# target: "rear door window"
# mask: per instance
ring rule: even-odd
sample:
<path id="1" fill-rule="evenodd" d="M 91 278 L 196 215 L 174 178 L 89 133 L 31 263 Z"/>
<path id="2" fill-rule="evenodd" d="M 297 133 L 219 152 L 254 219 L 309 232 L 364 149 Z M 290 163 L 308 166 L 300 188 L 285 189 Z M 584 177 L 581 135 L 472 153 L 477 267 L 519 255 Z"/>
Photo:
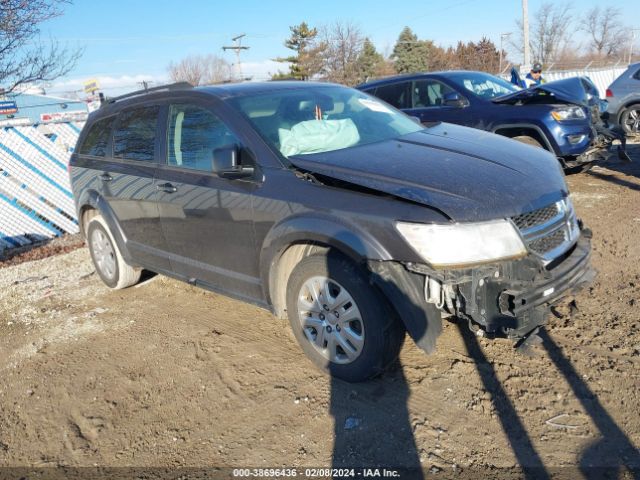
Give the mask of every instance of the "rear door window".
<path id="1" fill-rule="evenodd" d="M 410 107 L 409 102 L 409 94 L 408 94 L 410 82 L 401 82 L 383 86 L 377 88 L 375 95 L 379 98 L 391 105 L 399 109 L 408 108 Z"/>
<path id="2" fill-rule="evenodd" d="M 79 150 L 80 154 L 103 157 L 106 156 L 106 151 L 115 117 L 109 117 L 95 122 L 91 127 L 82 145 Z"/>
<path id="3" fill-rule="evenodd" d="M 127 110 L 121 113 L 118 120 L 118 124 L 114 133 L 113 144 L 113 157 L 129 160 L 145 162 L 155 162 L 155 147 L 156 131 L 158 120 L 159 106 L 151 106 Z"/>
<path id="4" fill-rule="evenodd" d="M 220 148 L 240 144 L 237 138 L 230 130 L 215 114 L 208 110 L 192 105 L 171 105 L 169 115 L 167 164 L 171 166 L 206 171 L 212 171 L 213 151 Z"/>
<path id="5" fill-rule="evenodd" d="M 456 93 L 453 89 L 438 81 L 432 80 L 420 80 L 414 82 L 413 101 L 413 108 L 436 107 L 443 105 L 445 95 L 451 93 Z"/>

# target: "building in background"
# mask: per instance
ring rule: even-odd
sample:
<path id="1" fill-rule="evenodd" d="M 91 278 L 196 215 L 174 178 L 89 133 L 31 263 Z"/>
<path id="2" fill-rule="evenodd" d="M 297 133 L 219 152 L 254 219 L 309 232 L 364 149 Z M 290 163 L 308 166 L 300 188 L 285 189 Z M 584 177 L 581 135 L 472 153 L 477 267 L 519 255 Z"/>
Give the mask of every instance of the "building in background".
<path id="1" fill-rule="evenodd" d="M 87 102 L 80 100 L 73 100 L 65 98 L 47 95 L 44 89 L 39 87 L 33 87 L 20 92 L 14 92 L 4 95 L 0 95 L 0 127 L 27 125 L 33 125 L 56 122 L 63 122 L 82 121 L 86 120 L 88 113 Z"/>

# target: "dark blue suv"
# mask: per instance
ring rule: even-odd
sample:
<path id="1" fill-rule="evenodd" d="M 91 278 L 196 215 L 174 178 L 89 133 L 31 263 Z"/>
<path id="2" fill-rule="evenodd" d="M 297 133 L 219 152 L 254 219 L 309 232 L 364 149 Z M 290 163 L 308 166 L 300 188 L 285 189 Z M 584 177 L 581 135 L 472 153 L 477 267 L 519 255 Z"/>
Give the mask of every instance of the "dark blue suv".
<path id="1" fill-rule="evenodd" d="M 356 88 L 375 96 L 419 119 L 424 124 L 441 121 L 472 127 L 492 132 L 543 148 L 555 154 L 566 168 L 583 167 L 594 160 L 603 158 L 603 149 L 595 144 L 596 134 L 592 122 L 592 115 L 597 115 L 584 106 L 572 102 L 574 93 L 561 81 L 542 85 L 534 89 L 524 90 L 500 78 L 483 72 L 467 71 L 448 71 L 433 73 L 423 73 L 392 77 L 360 85 Z"/>

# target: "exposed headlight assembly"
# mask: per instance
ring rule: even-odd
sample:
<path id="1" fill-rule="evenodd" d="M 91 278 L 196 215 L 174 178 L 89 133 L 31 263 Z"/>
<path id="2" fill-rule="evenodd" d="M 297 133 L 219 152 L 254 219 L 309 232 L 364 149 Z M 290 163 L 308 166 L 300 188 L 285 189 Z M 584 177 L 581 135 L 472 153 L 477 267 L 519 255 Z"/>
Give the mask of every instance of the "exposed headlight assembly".
<path id="1" fill-rule="evenodd" d="M 427 262 L 434 267 L 459 267 L 522 257 L 527 255 L 527 251 L 515 226 L 509 220 L 496 220 L 487 222 L 448 224 L 421 224 L 401 222 L 396 222 L 396 228 L 413 249 Z"/>
<path id="2" fill-rule="evenodd" d="M 585 111 L 581 107 L 577 106 L 568 106 L 563 108 L 554 109 L 551 113 L 552 117 L 557 121 L 562 122 L 562 121 L 577 120 L 585 119 L 586 117 Z"/>

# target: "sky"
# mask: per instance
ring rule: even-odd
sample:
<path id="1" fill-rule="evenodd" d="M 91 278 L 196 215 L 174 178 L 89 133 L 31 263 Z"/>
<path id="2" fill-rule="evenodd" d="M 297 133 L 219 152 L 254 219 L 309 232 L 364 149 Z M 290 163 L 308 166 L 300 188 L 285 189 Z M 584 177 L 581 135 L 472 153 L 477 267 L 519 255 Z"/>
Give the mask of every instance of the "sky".
<path id="1" fill-rule="evenodd" d="M 221 48 L 232 43 L 231 38 L 242 33 L 247 34 L 242 43 L 251 48 L 241 53 L 243 74 L 257 80 L 268 79 L 270 73 L 287 70 L 286 65 L 273 62 L 273 58 L 290 54 L 283 44 L 290 32 L 289 27 L 305 21 L 312 26 L 325 25 L 335 21 L 349 21 L 357 25 L 382 53 L 390 53 L 402 28 L 407 25 L 422 39 L 430 39 L 443 46 L 455 45 L 459 41 L 477 41 L 483 36 L 490 37 L 498 47 L 501 33 L 514 32 L 513 37 L 517 35 L 515 21 L 522 16 L 521 0 L 402 0 L 395 2 L 375 0 L 271 0 L 225 0 L 186 0 L 168 2 L 153 0 L 76 0 L 66 7 L 63 15 L 42 24 L 41 38 L 53 38 L 70 47 L 84 49 L 83 55 L 71 73 L 47 86 L 48 94 L 81 90 L 84 81 L 96 78 L 107 95 L 138 89 L 142 80 L 160 84 L 168 82 L 168 65 L 192 54 L 216 54 L 231 63 L 235 63 L 235 54 Z M 594 6 L 616 6 L 623 11 L 624 23 L 635 29 L 640 29 L 640 9 L 636 0 L 581 0 L 572 4 L 572 11 L 577 15 Z M 544 0 L 529 0 L 530 19 Z M 573 31 L 572 36 L 581 37 L 579 33 Z"/>

